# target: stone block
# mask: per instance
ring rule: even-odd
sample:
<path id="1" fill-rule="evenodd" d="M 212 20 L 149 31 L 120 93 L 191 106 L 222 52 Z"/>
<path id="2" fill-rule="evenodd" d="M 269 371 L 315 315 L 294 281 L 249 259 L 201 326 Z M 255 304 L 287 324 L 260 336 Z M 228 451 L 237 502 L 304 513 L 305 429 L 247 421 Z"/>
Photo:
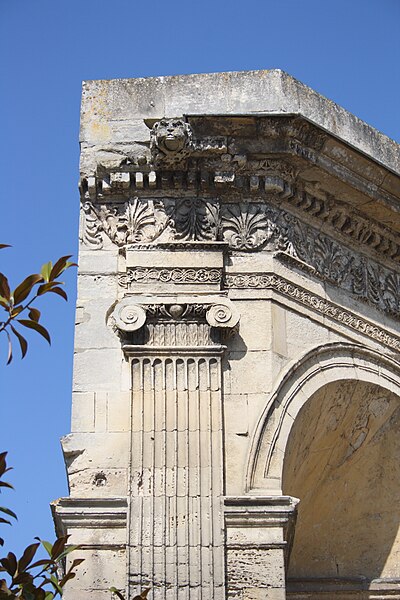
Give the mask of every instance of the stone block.
<path id="1" fill-rule="evenodd" d="M 75 579 L 73 580 L 74 585 L 69 587 L 69 591 L 73 587 L 78 593 L 78 590 L 108 590 L 112 585 L 122 590 L 125 586 L 126 564 L 125 550 L 105 549 L 88 550 L 81 548 L 79 551 L 79 556 L 86 559 L 77 570 Z"/>
<path id="2" fill-rule="evenodd" d="M 116 247 L 112 247 L 108 250 L 103 249 L 101 250 L 87 250 L 85 246 L 81 246 L 79 254 L 79 275 L 88 274 L 93 274 L 96 276 L 108 274 L 115 275 L 118 270 L 118 251 Z"/>
<path id="3" fill-rule="evenodd" d="M 123 391 L 119 392 L 108 392 L 108 404 L 107 408 L 108 412 L 107 417 L 107 427 L 109 432 L 118 432 L 129 431 L 131 427 L 131 392 Z"/>
<path id="4" fill-rule="evenodd" d="M 71 430 L 73 432 L 94 432 L 95 428 L 95 392 L 81 393 L 77 392 L 73 394 L 72 407 Z"/>
<path id="5" fill-rule="evenodd" d="M 91 391 L 115 391 L 120 388 L 121 370 L 122 364 L 124 360 L 119 349 L 89 349 L 75 352 L 74 361 L 74 391 L 78 392 Z"/>

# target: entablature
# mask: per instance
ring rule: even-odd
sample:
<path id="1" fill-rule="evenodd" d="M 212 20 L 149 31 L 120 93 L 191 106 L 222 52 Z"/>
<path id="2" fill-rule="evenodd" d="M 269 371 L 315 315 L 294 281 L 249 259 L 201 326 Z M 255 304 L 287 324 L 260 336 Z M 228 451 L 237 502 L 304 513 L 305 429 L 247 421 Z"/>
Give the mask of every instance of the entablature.
<path id="1" fill-rule="evenodd" d="M 149 129 L 149 141 L 128 148 L 97 153 L 96 165 L 91 175 L 83 177 L 81 185 L 82 201 L 81 240 L 93 249 L 115 245 L 122 251 L 129 244 L 149 245 L 165 249 L 168 244 L 218 243 L 226 245 L 229 254 L 256 252 L 283 253 L 306 266 L 319 278 L 335 285 L 392 316 L 400 317 L 400 220 L 398 211 L 400 188 L 395 186 L 396 176 L 381 165 L 299 115 L 249 116 L 194 116 L 145 121 Z M 162 264 L 145 274 L 140 265 L 131 265 L 120 275 L 119 284 L 127 288 L 143 278 L 176 277 L 194 284 L 203 283 L 206 276 L 210 285 L 222 285 L 222 270 L 204 272 L 193 264 L 188 271 L 161 275 Z"/>

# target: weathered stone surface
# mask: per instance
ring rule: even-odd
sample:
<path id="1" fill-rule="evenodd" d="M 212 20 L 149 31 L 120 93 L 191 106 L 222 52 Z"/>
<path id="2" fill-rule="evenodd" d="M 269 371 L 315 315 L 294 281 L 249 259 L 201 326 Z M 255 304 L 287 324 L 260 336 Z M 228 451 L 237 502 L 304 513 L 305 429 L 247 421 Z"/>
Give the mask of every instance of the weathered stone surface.
<path id="1" fill-rule="evenodd" d="M 131 597 L 148 586 L 155 600 L 265 600 L 337 598 L 399 598 L 398 473 L 397 415 L 400 392 L 400 146 L 344 110 L 279 70 L 84 83 L 81 122 L 81 241 L 75 349 L 72 433 L 63 440 L 71 497 L 58 502 L 54 510 L 59 531 L 71 533 L 71 543 L 83 543 L 87 559 L 85 569 L 66 592 L 66 598 L 98 599 L 112 584 Z"/>

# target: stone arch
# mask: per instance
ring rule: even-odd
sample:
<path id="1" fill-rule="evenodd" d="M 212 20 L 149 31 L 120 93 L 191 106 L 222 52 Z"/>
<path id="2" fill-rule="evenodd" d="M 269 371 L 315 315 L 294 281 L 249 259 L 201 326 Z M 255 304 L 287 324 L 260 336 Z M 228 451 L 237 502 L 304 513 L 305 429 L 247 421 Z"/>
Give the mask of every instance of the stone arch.
<path id="1" fill-rule="evenodd" d="M 251 444 L 246 475 L 246 491 L 266 495 L 281 495 L 283 467 L 286 448 L 291 430 L 297 415 L 308 400 L 319 390 L 329 383 L 342 380 L 358 380 L 362 382 L 375 384 L 395 394 L 400 397 L 400 363 L 375 350 L 368 349 L 360 345 L 338 342 L 317 347 L 307 353 L 297 361 L 288 366 L 259 419 Z"/>

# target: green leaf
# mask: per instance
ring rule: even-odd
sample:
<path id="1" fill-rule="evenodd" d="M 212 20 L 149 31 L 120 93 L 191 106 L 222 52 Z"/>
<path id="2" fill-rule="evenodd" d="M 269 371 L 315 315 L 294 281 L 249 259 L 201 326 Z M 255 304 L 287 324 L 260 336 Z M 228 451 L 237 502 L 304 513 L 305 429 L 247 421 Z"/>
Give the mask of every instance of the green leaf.
<path id="1" fill-rule="evenodd" d="M 49 293 L 55 293 L 62 297 L 67 301 L 68 299 L 66 292 L 61 288 L 57 287 L 53 287 L 53 288 L 48 290 Z"/>
<path id="2" fill-rule="evenodd" d="M 38 539 L 45 549 L 50 557 L 51 557 L 52 553 L 52 549 L 53 547 L 51 543 L 47 541 L 43 540 L 40 540 L 39 538 L 35 538 Z"/>
<path id="3" fill-rule="evenodd" d="M 53 574 L 50 578 L 52 584 L 57 592 L 62 596 L 63 592 L 63 590 L 61 586 L 60 587 L 59 582 L 56 576 L 54 575 Z"/>
<path id="4" fill-rule="evenodd" d="M 12 326 L 14 325 L 10 325 L 10 327 L 12 331 L 17 338 L 19 342 L 21 350 L 21 357 L 24 358 L 26 354 L 28 347 L 28 343 L 26 339 Z"/>
<path id="5" fill-rule="evenodd" d="M 45 600 L 46 596 L 46 591 L 41 588 L 36 588 L 35 595 L 35 600 Z"/>
<path id="6" fill-rule="evenodd" d="M 39 286 L 37 293 L 38 296 L 42 295 L 50 290 L 55 287 L 59 285 L 62 282 L 52 281 L 51 282 L 45 283 Z"/>
<path id="7" fill-rule="evenodd" d="M 74 559 L 71 566 L 69 570 L 70 571 L 81 564 L 86 560 L 82 558 L 79 559 Z"/>
<path id="8" fill-rule="evenodd" d="M 17 516 L 12 510 L 5 507 L 0 506 L 0 512 L 1 512 L 10 516 L 16 519 L 18 521 Z"/>
<path id="9" fill-rule="evenodd" d="M 12 485 L 10 483 L 2 481 L 0 481 L 0 487 L 5 487 L 9 489 L 14 489 Z"/>
<path id="10" fill-rule="evenodd" d="M 34 321 L 39 322 L 40 317 L 41 313 L 39 310 L 33 307 L 31 307 L 29 311 L 29 318 Z"/>
<path id="11" fill-rule="evenodd" d="M 17 560 L 15 554 L 11 552 L 9 552 L 6 558 L 0 559 L 0 563 L 11 576 L 12 576 L 16 573 L 17 567 Z"/>
<path id="12" fill-rule="evenodd" d="M 60 585 L 63 587 L 67 581 L 68 581 L 76 576 L 76 572 L 73 572 L 74 569 L 85 561 L 85 559 L 74 559 L 68 571 L 60 581 Z"/>
<path id="13" fill-rule="evenodd" d="M 11 522 L 9 520 L 5 519 L 2 517 L 0 517 L 0 523 L 7 524 L 11 525 Z"/>
<path id="14" fill-rule="evenodd" d="M 18 562 L 18 569 L 20 572 L 25 570 L 32 561 L 36 553 L 38 548 L 40 545 L 40 543 L 36 543 L 29 545 L 24 551 L 24 552 L 22 556 Z"/>
<path id="15" fill-rule="evenodd" d="M 13 579 L 13 583 L 14 585 L 21 584 L 25 585 L 30 584 L 33 582 L 33 577 L 31 574 L 24 572 L 19 572 Z"/>
<path id="16" fill-rule="evenodd" d="M 33 287 L 38 283 L 43 281 L 43 276 L 39 274 L 32 274 L 25 278 L 23 282 L 19 284 L 13 293 L 14 300 L 14 304 L 18 304 L 24 300 L 31 292 Z"/>
<path id="17" fill-rule="evenodd" d="M 0 249 L 5 249 L 3 248 L 11 247 L 10 245 L 6 244 L 0 244 Z"/>
<path id="18" fill-rule="evenodd" d="M 31 569 L 36 568 L 40 566 L 43 566 L 52 564 L 52 561 L 49 559 L 42 559 L 37 561 L 36 561 L 28 566 L 27 569 Z"/>
<path id="19" fill-rule="evenodd" d="M 14 318 L 24 310 L 24 308 L 23 306 L 19 306 L 15 308 L 11 311 L 11 317 Z"/>
<path id="20" fill-rule="evenodd" d="M 64 256 L 58 259 L 54 265 L 50 273 L 49 280 L 52 281 L 58 277 L 64 270 L 70 266 L 74 263 L 68 263 L 68 259 L 73 255 L 67 255 L 69 256 Z"/>
<path id="21" fill-rule="evenodd" d="M 0 477 L 6 472 L 11 469 L 11 467 L 7 467 L 7 462 L 6 458 L 8 453 L 7 451 L 4 451 L 0 453 Z"/>
<path id="22" fill-rule="evenodd" d="M 52 269 L 52 263 L 50 260 L 49 262 L 42 265 L 41 272 L 40 272 L 44 280 L 47 282 L 49 281 L 50 274 Z"/>
<path id="23" fill-rule="evenodd" d="M 60 536 L 55 542 L 52 548 L 51 557 L 53 560 L 57 558 L 64 551 L 68 538 L 68 536 Z"/>
<path id="24" fill-rule="evenodd" d="M 7 301 L 7 299 L 0 295 L 0 305 L 4 307 L 5 309 L 9 308 L 9 301 Z"/>
<path id="25" fill-rule="evenodd" d="M 1 591 L 3 595 L 8 595 L 11 593 L 8 587 L 5 579 L 0 579 L 0 593 Z"/>
<path id="26" fill-rule="evenodd" d="M 8 331 L 6 330 L 5 329 L 6 336 L 7 334 L 8 344 L 8 353 L 7 360 L 6 364 L 9 365 L 11 362 L 13 357 L 12 348 L 12 344 L 10 335 Z"/>
<path id="27" fill-rule="evenodd" d="M 78 549 L 82 546 L 78 545 L 71 545 L 67 547 L 66 547 L 64 551 L 60 553 L 57 557 L 57 562 L 59 562 L 72 552 Z"/>
<path id="28" fill-rule="evenodd" d="M 23 589 L 23 593 L 22 598 L 23 596 L 24 600 L 36 600 L 35 595 L 35 591 L 36 589 L 34 585 L 25 585 Z"/>
<path id="29" fill-rule="evenodd" d="M 35 321 L 31 320 L 21 319 L 17 319 L 17 321 L 26 327 L 35 330 L 47 340 L 50 345 L 51 341 L 50 336 L 47 330 L 41 325 Z"/>
<path id="30" fill-rule="evenodd" d="M 116 588 L 115 587 L 111 587 L 110 589 L 109 587 L 109 591 L 115 594 L 121 600 L 125 600 L 125 598 L 123 594 Z"/>
<path id="31" fill-rule="evenodd" d="M 4 298 L 9 301 L 11 296 L 11 292 L 8 280 L 6 276 L 2 273 L 0 273 L 0 295 Z"/>

